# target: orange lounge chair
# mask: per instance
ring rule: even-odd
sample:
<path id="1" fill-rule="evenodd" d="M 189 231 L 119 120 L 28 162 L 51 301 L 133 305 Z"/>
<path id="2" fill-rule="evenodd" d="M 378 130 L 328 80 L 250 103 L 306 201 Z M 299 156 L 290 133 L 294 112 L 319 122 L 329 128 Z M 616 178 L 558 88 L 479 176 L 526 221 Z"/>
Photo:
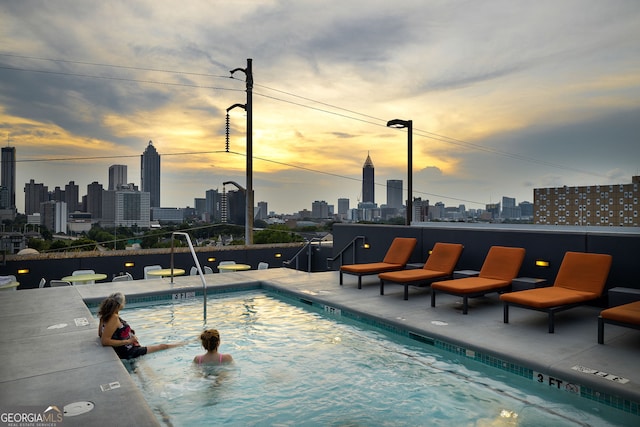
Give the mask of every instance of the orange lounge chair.
<path id="1" fill-rule="evenodd" d="M 451 276 L 464 248 L 463 244 L 443 243 L 438 242 L 434 246 L 422 269 L 413 269 L 396 271 L 381 273 L 378 275 L 380 279 L 380 295 L 384 295 L 384 282 L 396 283 L 404 286 L 404 300 L 408 300 L 408 287 L 411 285 L 430 284 L 434 279 L 443 279 Z"/>
<path id="2" fill-rule="evenodd" d="M 361 289 L 361 276 L 377 274 L 382 272 L 398 270 L 404 269 L 417 243 L 417 239 L 413 238 L 394 238 L 382 262 L 344 265 L 340 267 L 340 285 L 343 285 L 343 273 L 350 274 L 358 276 L 358 289 Z"/>
<path id="3" fill-rule="evenodd" d="M 504 303 L 504 323 L 508 323 L 510 305 L 544 312 L 548 312 L 548 333 L 554 333 L 554 314 L 586 303 L 600 297 L 602 293 L 608 276 L 612 261 L 612 256 L 605 254 L 582 253 L 576 252 L 567 252 L 564 257 L 555 280 L 554 285 L 550 287 L 532 289 L 502 294 L 500 298 Z"/>
<path id="4" fill-rule="evenodd" d="M 607 323 L 619 326 L 627 327 L 636 329 L 640 329 L 640 301 L 633 302 L 609 308 L 601 311 L 598 321 L 598 344 L 604 344 L 604 324 Z"/>
<path id="5" fill-rule="evenodd" d="M 478 276 L 431 283 L 431 306 L 435 308 L 436 291 L 461 296 L 463 299 L 463 314 L 467 314 L 468 310 L 468 298 L 483 296 L 488 293 L 497 292 L 502 292 L 510 288 L 512 280 L 517 276 L 525 256 L 525 249 L 514 247 L 492 246 L 487 255 Z"/>

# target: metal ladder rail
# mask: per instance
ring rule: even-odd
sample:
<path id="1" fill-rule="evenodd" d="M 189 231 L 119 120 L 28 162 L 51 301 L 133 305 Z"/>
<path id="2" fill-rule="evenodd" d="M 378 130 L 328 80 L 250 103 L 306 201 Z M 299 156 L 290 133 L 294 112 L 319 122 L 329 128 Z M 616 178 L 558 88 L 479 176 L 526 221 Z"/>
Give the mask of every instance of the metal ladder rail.
<path id="1" fill-rule="evenodd" d="M 203 286 L 203 313 L 204 321 L 206 324 L 207 310 L 207 302 L 206 281 L 200 264 L 191 241 L 189 234 L 185 232 L 172 232 L 171 241 L 171 260 L 170 264 L 171 272 L 171 284 L 173 284 L 174 256 L 174 235 L 181 235 L 185 236 L 191 253 Z"/>
<path id="2" fill-rule="evenodd" d="M 296 264 L 295 265 L 295 269 L 298 270 L 299 268 L 299 256 L 303 253 L 305 249 L 307 249 L 308 265 L 307 272 L 311 272 L 312 257 L 311 246 L 312 243 L 315 242 L 321 243 L 323 239 L 319 238 L 313 238 L 308 240 L 304 246 L 289 260 L 283 262 L 283 265 L 289 265 L 295 260 Z"/>
<path id="3" fill-rule="evenodd" d="M 352 264 L 356 264 L 356 256 L 355 243 L 361 239 L 365 244 L 367 238 L 364 236 L 356 236 L 337 254 L 333 257 L 327 258 L 327 270 L 331 269 L 330 268 L 330 263 L 334 262 L 336 259 L 340 258 L 340 265 L 343 265 L 343 255 L 348 249 L 352 247 L 354 248 L 353 253 L 353 259 Z"/>

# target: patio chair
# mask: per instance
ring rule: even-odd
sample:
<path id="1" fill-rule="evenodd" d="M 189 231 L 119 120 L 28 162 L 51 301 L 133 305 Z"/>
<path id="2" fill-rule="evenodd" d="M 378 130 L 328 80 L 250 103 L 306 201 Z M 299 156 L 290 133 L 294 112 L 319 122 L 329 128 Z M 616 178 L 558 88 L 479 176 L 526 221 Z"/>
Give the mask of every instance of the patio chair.
<path id="1" fill-rule="evenodd" d="M 232 260 L 228 261 L 220 261 L 218 265 L 227 265 L 236 264 L 236 262 Z M 231 270 L 219 269 L 218 269 L 220 273 L 226 273 L 231 272 Z"/>
<path id="2" fill-rule="evenodd" d="M 384 272 L 404 269 L 417 243 L 417 239 L 413 238 L 394 238 L 383 260 L 380 262 L 357 264 L 343 265 L 340 268 L 339 284 L 343 286 L 343 274 L 351 274 L 358 276 L 358 289 L 361 289 L 361 282 L 362 276 L 378 274 Z"/>
<path id="3" fill-rule="evenodd" d="M 145 266 L 143 269 L 145 279 L 159 279 L 162 277 L 158 276 L 153 276 L 148 274 L 149 271 L 157 270 L 161 270 L 163 268 L 159 265 L 148 265 L 150 266 Z"/>
<path id="4" fill-rule="evenodd" d="M 460 296 L 463 298 L 463 309 L 462 314 L 467 314 L 468 310 L 468 298 L 480 297 L 490 293 L 496 292 L 500 293 L 506 291 L 510 288 L 512 280 L 517 276 L 525 256 L 525 248 L 497 246 L 492 246 L 489 251 L 484 261 L 479 274 L 477 277 L 468 277 L 444 281 L 435 282 L 431 284 L 431 307 L 435 307 L 436 297 L 436 293 L 439 292 Z"/>
<path id="5" fill-rule="evenodd" d="M 59 280 L 50 280 L 50 287 L 56 287 L 67 286 L 71 286 L 71 282 Z"/>
<path id="6" fill-rule="evenodd" d="M 513 306 L 546 312 L 548 313 L 548 333 L 554 333 L 554 314 L 595 300 L 601 296 L 608 276 L 612 261 L 612 257 L 607 254 L 602 254 L 571 252 L 566 252 L 558 272 L 553 286 L 506 293 L 499 297 L 504 303 L 504 323 L 508 323 L 509 317 L 509 306 Z"/>
<path id="7" fill-rule="evenodd" d="M 190 269 L 190 274 L 191 276 L 198 275 L 198 270 L 196 266 L 192 266 Z"/>
<path id="8" fill-rule="evenodd" d="M 445 243 L 437 242 L 434 246 L 422 269 L 410 269 L 381 273 L 377 276 L 380 278 L 380 295 L 384 295 L 384 281 L 404 286 L 404 300 L 408 300 L 408 289 L 410 285 L 417 286 L 431 283 L 436 279 L 443 279 L 451 277 L 452 274 L 464 248 L 462 244 Z"/>
<path id="9" fill-rule="evenodd" d="M 40 282 L 39 283 L 39 288 L 43 288 L 44 287 L 46 283 L 46 279 L 45 278 L 41 278 Z"/>
<path id="10" fill-rule="evenodd" d="M 607 323 L 614 325 L 636 329 L 640 329 L 640 301 L 637 301 L 629 303 L 605 309 L 600 314 L 598 318 L 598 337 L 597 339 L 599 344 L 604 344 L 604 324 Z"/>
<path id="11" fill-rule="evenodd" d="M 214 272 L 212 268 L 208 266 L 204 266 L 204 269 L 203 274 L 213 274 Z"/>
<path id="12" fill-rule="evenodd" d="M 129 281 L 133 280 L 133 276 L 130 273 L 126 272 L 124 274 L 117 276 L 112 279 L 112 282 L 125 281 Z"/>
<path id="13" fill-rule="evenodd" d="M 265 262 L 259 262 L 258 266 L 257 267 L 258 270 L 268 269 L 269 267 L 269 263 Z"/>
<path id="14" fill-rule="evenodd" d="M 84 270 L 76 270 L 72 272 L 73 276 L 77 275 L 90 274 L 95 274 L 95 270 L 91 269 L 86 269 Z M 85 283 L 88 284 L 95 284 L 95 280 L 90 280 L 92 281 L 76 282 L 71 281 L 73 285 Z"/>

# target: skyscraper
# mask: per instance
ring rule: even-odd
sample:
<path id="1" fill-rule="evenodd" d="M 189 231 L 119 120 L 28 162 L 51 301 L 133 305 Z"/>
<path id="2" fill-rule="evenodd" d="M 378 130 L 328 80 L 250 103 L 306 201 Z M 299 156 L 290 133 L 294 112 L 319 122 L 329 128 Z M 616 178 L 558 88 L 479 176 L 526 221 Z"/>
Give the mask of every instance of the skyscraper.
<path id="1" fill-rule="evenodd" d="M 387 208 L 401 209 L 403 205 L 402 195 L 403 187 L 403 180 L 387 180 L 387 203 L 386 201 Z"/>
<path id="2" fill-rule="evenodd" d="M 0 185 L 8 190 L 8 204 L 7 208 L 15 208 L 16 178 L 16 166 L 15 168 L 16 158 L 15 156 L 16 152 L 15 147 L 2 147 L 1 156 L 1 176 Z"/>
<path id="3" fill-rule="evenodd" d="M 141 157 L 141 191 L 150 193 L 150 207 L 160 207 L 160 156 L 157 152 L 151 140 L 150 140 L 147 147 Z"/>
<path id="4" fill-rule="evenodd" d="M 109 179 L 108 190 L 113 191 L 119 189 L 119 186 L 127 184 L 127 165 L 113 165 L 109 167 Z"/>
<path id="5" fill-rule="evenodd" d="M 375 203 L 375 199 L 374 188 L 375 185 L 374 180 L 374 166 L 368 152 L 366 160 L 363 166 L 362 198 L 362 203 Z"/>

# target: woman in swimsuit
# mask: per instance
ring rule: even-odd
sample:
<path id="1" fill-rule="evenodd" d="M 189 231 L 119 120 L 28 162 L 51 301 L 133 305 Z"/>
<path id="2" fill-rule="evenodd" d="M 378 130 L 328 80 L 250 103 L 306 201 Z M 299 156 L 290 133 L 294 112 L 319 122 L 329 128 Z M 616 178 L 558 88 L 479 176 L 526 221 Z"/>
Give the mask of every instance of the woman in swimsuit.
<path id="1" fill-rule="evenodd" d="M 205 354 L 199 355 L 194 358 L 194 363 L 200 364 L 217 365 L 227 364 L 233 362 L 233 357 L 229 354 L 224 354 L 218 353 L 218 348 L 220 344 L 220 337 L 219 332 L 215 329 L 204 330 L 200 336 L 200 338 L 202 345 L 207 351 Z"/>
<path id="2" fill-rule="evenodd" d="M 150 353 L 175 347 L 184 343 L 164 344 L 160 344 L 148 346 L 141 346 L 134 332 L 130 327 L 125 320 L 119 317 L 119 311 L 125 306 L 125 296 L 121 293 L 115 293 L 106 298 L 100 305 L 98 313 L 100 320 L 98 332 L 102 345 L 113 347 L 117 354 L 122 359 L 132 359 Z"/>

